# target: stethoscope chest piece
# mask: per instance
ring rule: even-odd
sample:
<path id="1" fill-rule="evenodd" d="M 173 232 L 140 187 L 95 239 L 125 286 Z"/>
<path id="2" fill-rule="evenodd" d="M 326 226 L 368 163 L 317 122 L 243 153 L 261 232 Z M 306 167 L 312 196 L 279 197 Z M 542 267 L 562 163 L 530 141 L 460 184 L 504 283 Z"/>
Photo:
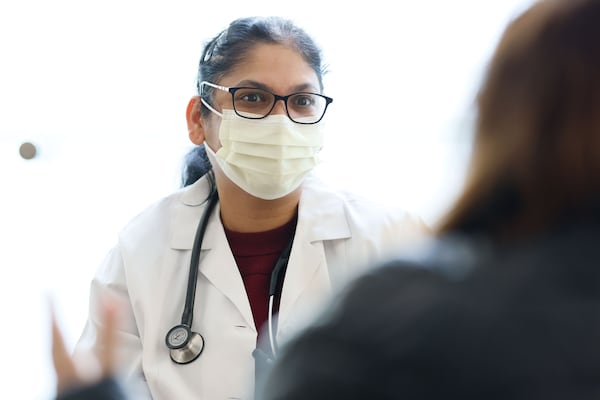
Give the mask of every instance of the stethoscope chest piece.
<path id="1" fill-rule="evenodd" d="M 192 332 L 188 326 L 181 324 L 175 326 L 169 330 L 165 339 L 167 347 L 170 349 L 170 357 L 175 363 L 182 364 L 186 364 L 193 361 L 202 353 L 204 346 L 204 341 L 203 336 L 196 332 Z"/>

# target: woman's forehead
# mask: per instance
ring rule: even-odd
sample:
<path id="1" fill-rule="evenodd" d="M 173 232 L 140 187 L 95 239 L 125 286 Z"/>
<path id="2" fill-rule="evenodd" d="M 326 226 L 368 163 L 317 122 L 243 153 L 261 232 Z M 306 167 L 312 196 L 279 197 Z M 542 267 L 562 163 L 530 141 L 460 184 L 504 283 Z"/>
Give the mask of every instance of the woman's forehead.
<path id="1" fill-rule="evenodd" d="M 220 83 L 226 86 L 239 86 L 247 82 L 257 82 L 261 84 L 267 89 L 277 93 L 287 93 L 291 91 L 296 91 L 301 88 L 320 90 L 318 75 L 311 66 L 298 51 L 290 47 L 278 44 L 271 44 L 259 43 L 249 50 L 243 61 L 236 66 L 227 74 L 223 78 Z"/>

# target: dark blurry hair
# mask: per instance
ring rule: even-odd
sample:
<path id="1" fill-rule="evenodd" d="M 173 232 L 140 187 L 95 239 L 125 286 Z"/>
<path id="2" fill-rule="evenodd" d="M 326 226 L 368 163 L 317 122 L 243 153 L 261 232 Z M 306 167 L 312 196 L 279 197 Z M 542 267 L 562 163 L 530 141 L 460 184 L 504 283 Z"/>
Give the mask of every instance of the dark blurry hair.
<path id="1" fill-rule="evenodd" d="M 211 105 L 212 89 L 205 87 L 204 92 L 200 93 L 200 82 L 205 81 L 218 84 L 222 78 L 239 65 L 244 63 L 250 53 L 257 44 L 263 43 L 284 45 L 297 51 L 316 73 L 321 90 L 323 89 L 323 76 L 326 70 L 322 60 L 321 50 L 314 40 L 302 29 L 295 25 L 292 21 L 278 17 L 249 17 L 235 20 L 224 30 L 206 44 L 200 59 L 197 78 L 198 95 Z M 193 183 L 210 169 L 211 165 L 206 156 L 203 145 L 200 149 L 193 149 L 187 154 L 182 181 L 185 186 Z M 206 115 L 211 112 L 205 107 L 201 107 L 201 114 Z"/>
<path id="2" fill-rule="evenodd" d="M 572 219 L 585 217 L 592 212 L 597 213 L 600 192 L 600 0 L 546 0 L 534 5 L 511 23 L 504 33 L 489 66 L 485 80 L 478 96 L 478 110 L 474 148 L 468 180 L 464 191 L 440 225 L 439 232 L 460 231 L 469 233 L 488 232 L 499 237 L 513 237 L 534 233 Z"/>
<path id="3" fill-rule="evenodd" d="M 591 235 L 574 237 L 564 236 L 540 258 L 539 247 L 529 248 L 525 254 L 519 250 L 503 258 L 476 252 L 473 265 L 453 242 L 429 263 L 398 260 L 373 269 L 353 282 L 328 306 L 324 315 L 283 347 L 269 374 L 259 384 L 257 400 L 394 399 L 427 400 L 592 400 L 600 397 L 600 349 L 596 344 L 600 328 L 600 315 L 596 310 L 600 301 L 600 272 L 590 260 L 598 256 L 595 244 L 599 237 L 597 232 Z M 557 258 L 558 264 L 550 265 Z"/>
<path id="4" fill-rule="evenodd" d="M 185 156 L 181 179 L 181 186 L 184 187 L 192 184 L 206 174 L 210 172 L 212 173 L 212 168 L 209 159 L 208 159 L 204 145 L 200 145 L 192 148 Z"/>

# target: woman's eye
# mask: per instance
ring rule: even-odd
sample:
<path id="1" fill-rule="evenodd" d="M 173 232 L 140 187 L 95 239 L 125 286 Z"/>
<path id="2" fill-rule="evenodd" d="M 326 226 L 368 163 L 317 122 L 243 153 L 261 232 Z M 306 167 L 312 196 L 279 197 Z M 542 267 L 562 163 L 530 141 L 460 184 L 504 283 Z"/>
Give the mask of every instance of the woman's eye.
<path id="1" fill-rule="evenodd" d="M 241 99 L 246 102 L 256 102 L 261 101 L 261 97 L 260 94 L 256 93 L 249 93 L 242 96 Z"/>
<path id="2" fill-rule="evenodd" d="M 294 103 L 294 104 L 298 106 L 305 107 L 313 105 L 314 102 L 311 96 L 299 96 L 295 98 Z"/>

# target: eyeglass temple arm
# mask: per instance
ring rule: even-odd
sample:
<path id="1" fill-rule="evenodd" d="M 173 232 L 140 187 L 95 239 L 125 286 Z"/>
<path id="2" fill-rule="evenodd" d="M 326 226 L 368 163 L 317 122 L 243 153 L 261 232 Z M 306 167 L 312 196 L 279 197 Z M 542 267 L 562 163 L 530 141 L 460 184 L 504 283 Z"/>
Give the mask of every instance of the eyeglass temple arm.
<path id="1" fill-rule="evenodd" d="M 207 81 L 202 81 L 200 84 L 201 91 L 200 95 L 202 95 L 202 86 L 205 85 L 228 92 L 230 88 L 225 86 L 217 85 Z"/>

